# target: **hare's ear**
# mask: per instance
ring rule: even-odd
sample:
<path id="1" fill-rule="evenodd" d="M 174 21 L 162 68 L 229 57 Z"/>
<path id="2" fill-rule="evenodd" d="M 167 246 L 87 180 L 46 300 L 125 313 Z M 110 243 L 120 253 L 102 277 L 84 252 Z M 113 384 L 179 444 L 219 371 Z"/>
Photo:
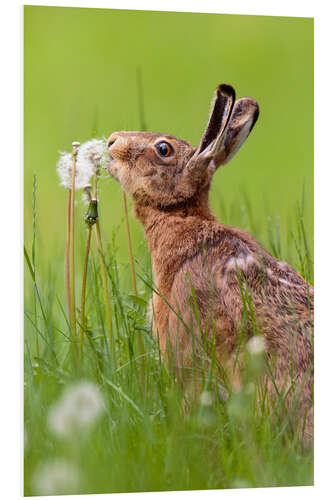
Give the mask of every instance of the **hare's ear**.
<path id="1" fill-rule="evenodd" d="M 220 145 L 219 151 L 215 154 L 213 162 L 216 168 L 229 162 L 240 148 L 247 138 L 255 124 L 259 115 L 259 105 L 254 99 L 247 97 L 237 100 L 233 108 L 232 113 L 224 134 L 222 143 Z"/>
<path id="2" fill-rule="evenodd" d="M 220 150 L 223 142 L 224 136 L 231 114 L 235 99 L 235 90 L 230 86 L 222 83 L 216 90 L 216 95 L 212 105 L 212 109 L 206 129 L 202 137 L 201 141 L 194 154 L 189 161 L 187 165 L 189 169 L 198 169 L 198 171 L 202 171 L 206 169 L 211 161 Z"/>

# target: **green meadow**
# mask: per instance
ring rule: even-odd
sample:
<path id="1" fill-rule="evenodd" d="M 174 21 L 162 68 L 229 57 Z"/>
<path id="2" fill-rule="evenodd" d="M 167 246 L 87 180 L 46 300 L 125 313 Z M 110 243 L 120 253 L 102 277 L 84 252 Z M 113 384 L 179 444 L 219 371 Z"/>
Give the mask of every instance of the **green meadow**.
<path id="1" fill-rule="evenodd" d="M 313 19 L 272 17 L 24 6 L 24 228 L 25 252 L 25 494 L 96 493 L 301 485 L 313 484 L 313 451 L 304 450 L 279 406 L 270 413 L 264 402 L 259 407 L 254 394 L 263 360 L 249 356 L 245 366 L 246 382 L 240 392 L 230 391 L 225 401 L 214 396 L 213 381 L 218 378 L 215 365 L 208 374 L 201 372 L 203 397 L 184 410 L 183 397 L 174 373 L 163 362 L 146 313 L 154 285 L 148 248 L 140 224 L 129 215 L 138 290 L 137 297 L 132 292 L 121 188 L 111 177 L 100 180 L 99 211 L 114 337 L 109 339 L 106 323 L 100 257 L 93 237 L 88 270 L 86 307 L 87 325 L 80 364 L 73 362 L 74 341 L 68 323 L 65 288 L 66 190 L 59 185 L 56 167 L 60 151 L 70 151 L 73 140 L 84 142 L 93 137 L 108 137 L 113 131 L 142 129 L 173 134 L 197 145 L 205 127 L 215 86 L 223 82 L 233 85 L 239 98 L 248 95 L 259 100 L 260 116 L 251 135 L 232 162 L 216 174 L 210 195 L 211 208 L 221 221 L 250 231 L 274 256 L 287 261 L 308 280 L 313 283 Z M 88 381 L 88 400 L 96 403 L 96 414 L 87 426 L 70 415 L 67 428 L 52 426 L 52 410 L 61 408 L 65 397 L 80 380 Z M 80 298 L 84 256 L 87 233 L 83 217 L 86 207 L 77 191 L 75 241 L 77 314 L 80 318 Z M 143 340 L 143 353 L 138 343 L 138 331 Z"/>

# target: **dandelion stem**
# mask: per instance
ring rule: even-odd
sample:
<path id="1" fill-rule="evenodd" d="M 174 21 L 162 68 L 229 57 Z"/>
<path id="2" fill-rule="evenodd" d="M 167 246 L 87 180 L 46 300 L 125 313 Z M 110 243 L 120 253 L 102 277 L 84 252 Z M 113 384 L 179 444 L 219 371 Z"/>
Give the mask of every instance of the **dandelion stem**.
<path id="1" fill-rule="evenodd" d="M 93 195 L 96 200 L 97 198 L 97 177 L 98 179 L 97 174 L 99 173 L 95 172 L 97 173 L 94 176 L 94 181 L 93 179 L 94 184 L 93 185 L 94 191 L 94 195 Z"/>
<path id="2" fill-rule="evenodd" d="M 102 280 L 102 284 L 103 288 L 105 305 L 107 326 L 108 328 L 109 334 L 110 350 L 112 346 L 112 339 L 113 335 L 110 302 L 107 284 L 107 275 L 103 250 L 101 234 L 99 221 L 97 216 L 95 226 L 95 232 L 97 244 L 98 251 L 100 260 Z M 97 183 L 99 170 L 96 170 L 94 176 L 93 182 L 94 192 L 94 197 L 95 203 L 98 203 L 97 198 Z M 97 211 L 97 204 L 96 209 Z"/>
<path id="3" fill-rule="evenodd" d="M 88 233 L 87 240 L 85 257 L 83 275 L 82 285 L 81 300 L 81 318 L 80 325 L 81 323 L 80 338 L 80 355 L 82 359 L 82 355 L 84 336 L 84 332 L 86 327 L 85 314 L 85 306 L 86 288 L 87 278 L 88 264 L 90 249 L 91 238 L 92 226 L 88 224 Z"/>
<path id="4" fill-rule="evenodd" d="M 112 328 L 112 321 L 109 296 L 107 284 L 107 274 L 105 264 L 100 227 L 99 221 L 97 217 L 95 225 L 95 232 L 101 268 L 102 280 L 106 313 L 106 318 L 109 334 L 110 350 L 112 346 L 113 329 Z M 93 180 L 93 196 L 98 204 L 97 191 L 97 184 L 99 172 L 99 169 L 96 169 Z"/>
<path id="5" fill-rule="evenodd" d="M 110 302 L 107 284 L 107 276 L 104 257 L 102 245 L 102 242 L 99 222 L 97 219 L 95 226 L 95 232 L 98 250 L 100 258 L 101 271 L 102 275 L 102 282 L 104 295 L 106 314 L 106 319 L 109 332 L 110 349 L 112 345 L 112 339 L 113 335 L 112 328 L 112 322 L 111 315 Z"/>
<path id="6" fill-rule="evenodd" d="M 80 333 L 80 358 L 82 359 L 84 337 L 84 333 L 86 328 L 85 307 L 86 289 L 88 266 L 90 249 L 91 243 L 91 239 L 92 227 L 96 222 L 98 218 L 97 199 L 92 199 L 91 194 L 91 185 L 86 185 L 85 190 L 89 199 L 89 205 L 88 210 L 84 217 L 87 226 L 88 232 L 84 265 L 82 285 L 81 298 L 81 310 Z"/>
<path id="7" fill-rule="evenodd" d="M 78 148 L 78 143 L 73 143 L 73 149 L 72 156 L 73 160 L 72 169 L 72 176 L 71 199 L 70 228 L 70 266 L 71 308 L 71 327 L 72 339 L 75 344 L 75 356 L 77 356 L 77 341 L 76 318 L 75 295 L 75 249 L 74 245 L 75 225 L 75 182 L 76 160 Z"/>
<path id="8" fill-rule="evenodd" d="M 70 257 L 70 241 L 71 233 L 70 229 L 71 225 L 71 190 L 68 190 L 67 213 L 67 237 L 66 241 L 65 262 L 65 281 L 66 287 L 67 303 L 69 322 L 70 326 L 72 324 L 71 313 L 71 299 L 70 278 L 70 273 L 69 269 L 70 269 L 69 263 Z"/>

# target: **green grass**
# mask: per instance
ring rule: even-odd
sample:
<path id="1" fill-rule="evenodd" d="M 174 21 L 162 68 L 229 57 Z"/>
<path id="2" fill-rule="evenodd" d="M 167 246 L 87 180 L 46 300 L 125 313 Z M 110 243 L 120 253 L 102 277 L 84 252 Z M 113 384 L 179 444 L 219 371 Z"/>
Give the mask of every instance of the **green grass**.
<path id="1" fill-rule="evenodd" d="M 136 262 L 139 296 L 132 295 L 129 267 L 118 265 L 119 250 L 115 238 L 109 242 L 106 255 L 114 334 L 113 345 L 109 344 L 106 325 L 99 256 L 94 245 L 89 265 L 86 304 L 87 322 L 82 365 L 77 367 L 71 354 L 73 346 L 65 311 L 66 303 L 64 292 L 64 252 L 60 251 L 49 264 L 43 251 L 42 235 L 34 230 L 34 249 L 27 248 L 25 287 L 25 429 L 27 441 L 25 452 L 25 495 L 37 494 L 34 480 L 41 463 L 62 459 L 78 468 L 80 479 L 77 493 L 93 493 L 304 485 L 313 484 L 313 452 L 303 449 L 297 437 L 292 433 L 288 420 L 279 413 L 278 404 L 270 413 L 263 398 L 262 406 L 256 402 L 254 387 L 259 388 L 257 362 L 250 359 L 245 363 L 244 384 L 240 393 L 228 389 L 229 396 L 225 402 L 216 397 L 211 407 L 194 400 L 184 409 L 183 393 L 173 371 L 164 364 L 145 313 L 152 289 L 150 257 L 144 244 Z M 46 424 L 51 405 L 60 397 L 66 387 L 79 378 L 92 381 L 100 388 L 105 402 L 105 412 L 90 430 L 66 439 L 55 436 Z M 241 223 L 264 236 L 262 242 L 278 258 L 293 257 L 288 261 L 312 282 L 312 262 L 302 217 L 302 205 L 295 205 L 295 222 L 289 230 L 290 249 L 281 250 L 279 226 L 276 221 L 262 219 L 252 212 L 250 200 L 246 200 L 226 223 Z M 213 364 L 205 376 L 199 363 L 197 367 L 202 389 L 214 392 L 217 371 Z M 78 256 L 84 252 L 85 228 L 83 219 L 77 222 Z M 138 331 L 142 332 L 145 355 L 140 357 L 137 339 Z M 82 265 L 77 265 L 77 294 L 82 280 Z M 33 204 L 38 206 L 38 199 L 34 181 Z M 142 360 L 145 374 L 142 382 L 140 371 Z M 102 214 L 102 228 L 106 221 Z"/>

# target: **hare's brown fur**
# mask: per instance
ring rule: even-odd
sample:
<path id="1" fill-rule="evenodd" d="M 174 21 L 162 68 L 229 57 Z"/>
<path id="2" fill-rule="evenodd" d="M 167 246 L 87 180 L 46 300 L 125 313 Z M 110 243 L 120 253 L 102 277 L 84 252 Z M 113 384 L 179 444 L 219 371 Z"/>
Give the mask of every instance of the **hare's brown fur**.
<path id="1" fill-rule="evenodd" d="M 300 411 L 302 416 L 309 415 L 305 429 L 307 438 L 312 437 L 313 325 L 313 288 L 290 266 L 273 258 L 249 233 L 217 222 L 209 207 L 208 196 L 212 176 L 216 168 L 240 146 L 236 144 L 246 121 L 246 138 L 253 125 L 247 107 L 253 103 L 249 99 L 235 104 L 236 111 L 228 119 L 226 136 L 218 140 L 208 126 L 200 147 L 196 148 L 172 136 L 151 133 L 129 132 L 114 133 L 109 138 L 111 161 L 109 171 L 134 198 L 134 213 L 143 225 L 151 253 L 156 287 L 159 293 L 153 295 L 154 330 L 159 339 L 161 349 L 166 355 L 170 345 L 179 366 L 189 365 L 197 348 L 185 325 L 191 325 L 199 337 L 200 331 L 191 302 L 194 296 L 197 303 L 201 327 L 211 336 L 214 330 L 217 358 L 223 363 L 232 358 L 238 339 L 238 333 L 243 324 L 244 310 L 241 288 L 250 290 L 258 330 L 262 333 L 268 357 L 273 360 L 276 387 L 270 387 L 271 393 L 291 385 L 300 389 Z M 161 141 L 166 141 L 174 149 L 170 157 L 160 158 L 156 150 Z M 248 336 L 254 335 L 255 330 L 250 320 L 245 324 Z M 216 141 L 207 153 L 208 136 Z M 221 142 L 217 150 L 216 140 Z M 290 365 L 291 361 L 293 366 L 291 376 Z M 240 144 L 246 139 L 239 138 Z"/>

